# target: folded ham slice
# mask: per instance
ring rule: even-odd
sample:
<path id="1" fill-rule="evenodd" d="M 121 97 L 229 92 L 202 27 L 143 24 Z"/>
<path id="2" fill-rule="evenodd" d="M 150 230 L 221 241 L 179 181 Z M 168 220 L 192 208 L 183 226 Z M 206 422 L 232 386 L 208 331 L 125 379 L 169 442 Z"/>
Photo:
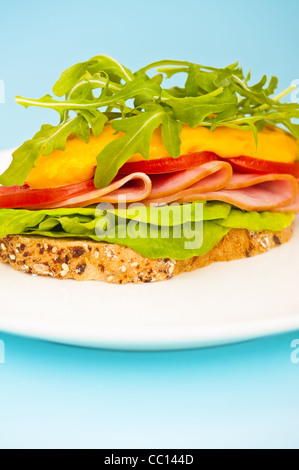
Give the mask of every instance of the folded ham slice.
<path id="1" fill-rule="evenodd" d="M 213 161 L 188 170 L 180 171 L 171 174 L 151 175 L 152 189 L 150 194 L 148 200 L 172 197 L 184 191 L 184 194 L 191 195 L 211 191 L 216 191 L 226 186 L 231 180 L 233 172 L 231 165 L 229 163 L 220 161 Z"/>
<path id="2" fill-rule="evenodd" d="M 287 212 L 285 208 L 294 200 L 294 189 L 288 181 L 278 180 L 277 181 L 269 182 L 245 188 L 230 190 L 225 189 L 218 191 L 201 194 L 198 200 L 205 201 L 219 201 L 228 203 L 234 206 L 247 211 L 275 211 L 279 208 L 281 208 L 283 212 Z M 180 203 L 192 202 L 189 197 L 184 197 L 176 201 Z"/>
<path id="3" fill-rule="evenodd" d="M 101 202 L 115 204 L 125 202 L 130 203 L 142 201 L 149 196 L 152 188 L 152 183 L 150 178 L 144 173 L 134 173 L 115 181 L 108 186 L 102 189 L 95 189 L 87 193 L 72 198 L 51 206 L 47 206 L 47 208 L 74 207 L 85 207 L 93 204 L 97 204 Z"/>
<path id="4" fill-rule="evenodd" d="M 185 203 L 197 201 L 210 201 L 214 200 L 229 203 L 239 208 L 249 211 L 254 211 L 273 210 L 286 207 L 296 199 L 298 192 L 298 185 L 294 177 L 287 175 L 270 175 L 244 174 L 234 173 L 226 183 L 217 187 L 217 183 L 220 183 L 219 173 L 215 172 L 212 176 L 208 176 L 203 180 L 179 191 L 170 193 L 163 190 L 161 182 L 153 180 L 153 188 L 150 196 L 146 202 L 154 204 L 159 204 L 175 202 L 181 203 Z M 212 166 L 220 162 L 212 162 L 206 165 Z M 159 194 L 159 197 L 153 198 L 152 194 Z M 168 188 L 164 180 L 164 189 Z"/>
<path id="5" fill-rule="evenodd" d="M 111 204 L 140 202 L 157 198 L 163 198 L 163 202 L 169 196 L 176 198 L 178 191 L 187 191 L 190 186 L 190 194 L 197 193 L 200 191 L 216 191 L 228 184 L 232 176 L 232 168 L 230 164 L 226 162 L 214 161 L 191 169 L 163 175 L 155 175 L 150 177 L 143 173 L 134 173 L 123 178 L 118 179 L 108 186 L 100 190 L 95 190 L 79 196 L 77 196 L 54 205 L 46 206 L 49 208 L 72 207 L 82 207 L 103 202 Z"/>
<path id="6" fill-rule="evenodd" d="M 286 206 L 279 208 L 276 209 L 277 212 L 292 213 L 298 213 L 299 211 L 299 193 L 297 197 L 291 204 L 290 204 Z"/>
<path id="7" fill-rule="evenodd" d="M 292 187 L 296 188 L 296 179 L 292 176 L 288 174 L 270 174 L 242 173 L 234 172 L 229 182 L 225 188 L 231 190 L 245 188 L 250 187 L 267 182 L 282 181 L 289 181 Z"/>

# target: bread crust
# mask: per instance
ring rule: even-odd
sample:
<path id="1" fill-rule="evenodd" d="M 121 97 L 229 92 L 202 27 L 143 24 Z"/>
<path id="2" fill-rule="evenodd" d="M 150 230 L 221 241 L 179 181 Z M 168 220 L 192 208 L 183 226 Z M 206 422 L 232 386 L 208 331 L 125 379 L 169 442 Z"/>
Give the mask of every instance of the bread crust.
<path id="1" fill-rule="evenodd" d="M 59 239 L 20 235 L 8 236 L 0 238 L 0 261 L 10 264 L 14 269 L 30 274 L 46 276 L 61 279 L 73 279 L 79 281 L 104 281 L 117 284 L 136 283 L 147 283 L 168 280 L 183 272 L 189 272 L 207 266 L 212 263 L 217 262 L 230 261 L 253 256 L 267 252 L 291 239 L 294 228 L 294 224 L 280 232 L 265 231 L 259 232 L 254 232 L 242 229 L 232 229 L 214 249 L 202 256 L 195 257 L 185 260 L 163 259 L 152 259 L 144 257 L 130 248 L 119 245 L 103 243 L 74 239 Z"/>

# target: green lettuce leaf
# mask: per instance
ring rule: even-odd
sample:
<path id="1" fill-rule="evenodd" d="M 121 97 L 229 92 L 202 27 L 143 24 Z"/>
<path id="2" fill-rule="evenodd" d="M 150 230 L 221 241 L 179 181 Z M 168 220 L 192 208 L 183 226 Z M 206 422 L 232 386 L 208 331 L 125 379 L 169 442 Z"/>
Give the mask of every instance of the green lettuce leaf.
<path id="1" fill-rule="evenodd" d="M 73 208 L 49 209 L 34 211 L 19 209 L 0 209 L 0 237 L 24 233 L 28 230 L 35 229 L 50 230 L 62 223 L 70 223 L 75 230 L 72 235 L 91 230 L 94 232 L 97 221 L 103 217 L 95 206 L 92 208 Z M 159 221 L 158 225 L 163 226 L 169 225 L 173 226 L 185 222 L 195 222 L 203 220 L 209 220 L 224 219 L 228 217 L 231 208 L 230 204 L 218 203 L 202 203 L 203 208 L 203 212 L 198 215 L 195 210 L 195 203 L 189 205 L 191 209 L 189 218 L 182 219 L 183 206 L 173 206 L 173 211 L 169 210 L 169 206 L 154 208 L 158 214 L 157 220 Z M 111 216 L 115 216 L 121 223 L 134 219 L 139 222 L 146 224 L 150 223 L 150 208 L 143 207 L 138 209 L 139 213 L 136 215 L 134 210 L 130 211 L 123 209 L 111 210 L 108 204 L 107 211 Z M 172 214 L 169 218 L 169 212 Z M 85 225 L 90 223 L 94 225 Z M 67 231 L 71 231 L 68 227 Z"/>
<path id="2" fill-rule="evenodd" d="M 196 222 L 202 220 L 209 221 L 207 220 L 225 219 L 229 216 L 231 209 L 231 205 L 219 202 L 203 202 L 202 204 L 203 211 L 196 211 L 196 205 L 199 203 L 185 204 L 186 205 L 173 204 L 169 206 L 155 207 L 150 208 L 143 205 L 135 204 L 137 205 L 132 204 L 130 209 L 121 209 L 108 210 L 109 213 L 115 213 L 118 218 L 121 219 L 131 220 L 133 219 L 139 222 L 149 224 L 149 223 L 154 224 L 157 219 L 159 221 L 158 225 L 163 226 L 175 226 L 189 221 Z M 190 210 L 186 210 L 187 207 Z"/>
<path id="3" fill-rule="evenodd" d="M 290 226 L 294 219 L 294 214 L 290 213 L 261 212 L 248 212 L 237 209 L 232 209 L 228 217 L 217 221 L 217 223 L 223 226 L 231 228 L 236 228 L 245 229 L 253 231 L 261 231 L 265 230 L 276 231 L 281 231 Z"/>
<path id="4" fill-rule="evenodd" d="M 124 209 L 113 212 L 109 210 L 105 213 L 100 214 L 96 208 L 74 209 L 60 209 L 36 211 L 5 209 L 0 209 L 0 237 L 17 234 L 23 234 L 57 238 L 67 238 L 90 239 L 94 241 L 119 244 L 130 247 L 145 256 L 151 258 L 163 258 L 186 259 L 207 253 L 233 228 L 242 228 L 254 231 L 270 230 L 281 231 L 290 225 L 294 218 L 294 214 L 285 214 L 266 212 L 247 212 L 232 208 L 229 204 L 215 203 L 203 203 L 203 211 L 196 213 L 194 204 L 190 204 L 189 217 L 181 218 L 184 206 L 175 206 L 170 218 L 168 207 L 157 208 L 159 216 L 150 226 L 149 209 L 142 210 L 137 215 Z M 197 245 L 191 242 L 198 239 Z M 204 232 L 201 240 L 201 228 Z M 102 227 L 102 233 L 98 230 Z"/>
<path id="5" fill-rule="evenodd" d="M 127 232 L 127 236 L 123 238 L 116 236 L 109 231 L 103 241 L 111 243 L 117 243 L 131 248 L 146 257 L 151 258 L 171 258 L 181 260 L 188 259 L 194 256 L 204 255 L 213 249 L 231 229 L 219 225 L 211 221 L 203 221 L 203 235 L 193 248 L 187 246 L 194 241 L 194 234 L 198 228 L 194 225 L 190 227 L 182 226 L 181 234 L 178 238 L 174 227 L 170 227 L 169 233 L 169 237 L 165 237 L 162 227 L 154 227 L 154 231 L 150 229 L 149 225 L 145 224 L 139 224 L 137 231 L 139 235 L 137 238 L 134 238 L 135 232 L 134 226 L 128 226 Z"/>
<path id="6" fill-rule="evenodd" d="M 147 258 L 171 258 L 181 260 L 188 259 L 194 256 L 204 255 L 213 249 L 223 238 L 230 230 L 215 223 L 211 222 L 203 222 L 203 242 L 199 249 L 186 249 L 186 244 L 190 243 L 190 237 L 173 238 L 170 230 L 170 237 L 166 239 L 161 236 L 161 228 L 157 227 L 156 238 L 149 238 L 148 226 L 144 225 L 140 226 L 139 233 L 143 233 L 143 238 L 132 239 L 130 235 L 124 238 L 120 238 L 109 233 L 101 239 L 93 234 L 84 235 L 76 233 L 75 237 L 79 239 L 84 239 L 88 238 L 94 241 L 117 244 L 130 247 Z M 60 232 L 44 231 L 37 229 L 37 230 L 26 232 L 27 235 L 31 235 L 58 238 L 70 238 L 74 237 L 74 233 Z"/>

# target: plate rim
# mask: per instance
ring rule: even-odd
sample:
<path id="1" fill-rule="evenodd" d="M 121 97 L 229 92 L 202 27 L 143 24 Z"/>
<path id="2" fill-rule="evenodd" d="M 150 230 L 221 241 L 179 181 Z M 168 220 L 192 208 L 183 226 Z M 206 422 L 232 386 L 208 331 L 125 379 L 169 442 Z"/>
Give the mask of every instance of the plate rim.
<path id="1" fill-rule="evenodd" d="M 99 336 L 99 330 L 91 331 L 90 327 L 75 326 L 71 327 L 67 324 L 62 333 L 58 332 L 64 323 L 59 324 L 46 322 L 41 323 L 25 320 L 11 320 L 8 315 L 0 316 L 0 331 L 6 333 L 33 339 L 75 346 L 108 350 L 129 351 L 165 351 L 194 349 L 232 344 L 299 330 L 299 312 L 294 314 L 269 320 L 264 319 L 239 323 L 235 322 L 223 323 L 193 327 L 175 327 L 162 331 L 155 331 L 153 327 L 148 330 L 155 334 L 155 338 L 145 334 L 144 329 L 138 328 L 127 328 L 103 328 Z M 66 328 L 69 334 L 65 334 Z M 126 331 L 125 340 L 124 331 Z M 130 336 L 133 331 L 134 335 Z"/>

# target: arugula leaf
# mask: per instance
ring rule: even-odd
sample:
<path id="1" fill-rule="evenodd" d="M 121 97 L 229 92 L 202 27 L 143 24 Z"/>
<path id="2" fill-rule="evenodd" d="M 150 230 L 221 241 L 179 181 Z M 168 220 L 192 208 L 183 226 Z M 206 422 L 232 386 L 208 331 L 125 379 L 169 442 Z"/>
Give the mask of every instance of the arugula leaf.
<path id="1" fill-rule="evenodd" d="M 198 96 L 198 87 L 197 78 L 199 73 L 199 67 L 195 64 L 191 64 L 189 67 L 188 75 L 185 86 L 186 94 L 187 97 L 194 97 Z"/>
<path id="2" fill-rule="evenodd" d="M 278 86 L 278 78 L 273 76 L 272 76 L 269 83 L 268 87 L 265 90 L 266 95 L 269 96 L 273 94 L 277 88 Z"/>
<path id="3" fill-rule="evenodd" d="M 299 124 L 293 123 L 287 118 L 284 122 L 283 120 L 282 123 L 292 134 L 294 136 L 299 140 Z"/>
<path id="4" fill-rule="evenodd" d="M 163 121 L 164 111 L 158 109 L 157 111 L 145 112 L 137 116 L 118 121 L 113 121 L 112 128 L 118 132 L 125 132 L 124 136 L 108 144 L 97 158 L 98 165 L 95 176 L 95 186 L 98 188 L 106 187 L 114 178 L 117 174 L 120 168 L 136 153 L 141 153 L 145 159 L 150 159 L 149 151 L 152 135 L 155 129 L 159 127 Z"/>
<path id="5" fill-rule="evenodd" d="M 220 88 L 207 94 L 193 98 L 192 97 L 180 99 L 171 97 L 165 92 L 162 93 L 162 100 L 172 108 L 175 118 L 188 125 L 191 127 L 199 126 L 205 119 L 207 117 L 213 114 L 223 112 L 227 107 L 237 103 L 237 97 L 228 89 Z"/>
<path id="6" fill-rule="evenodd" d="M 171 112 L 165 112 L 162 117 L 162 123 L 161 132 L 163 143 L 167 151 L 172 158 L 178 158 L 180 155 L 181 144 L 181 140 L 180 136 L 182 129 L 182 123 L 176 120 Z"/>
<path id="7" fill-rule="evenodd" d="M 219 113 L 216 117 L 211 119 L 212 124 L 210 129 L 213 131 L 217 128 L 216 127 L 228 121 L 231 121 L 235 116 L 237 112 L 238 108 L 236 104 L 233 104 L 225 109 L 225 110 Z"/>
<path id="8" fill-rule="evenodd" d="M 75 65 L 69 68 L 62 73 L 60 78 L 53 87 L 53 92 L 56 96 L 60 97 L 68 94 L 83 76 L 87 73 L 93 74 L 104 72 L 109 76 L 111 80 L 119 83 L 121 79 L 125 80 L 127 82 L 133 80 L 134 76 L 130 71 L 117 61 L 109 56 L 99 55 L 87 61 Z"/>
<path id="9" fill-rule="evenodd" d="M 68 138 L 71 134 L 75 134 L 83 141 L 88 142 L 90 138 L 90 129 L 87 122 L 81 115 L 56 127 L 49 125 L 43 125 L 40 131 L 36 134 L 32 140 L 26 142 L 17 150 L 13 154 L 13 160 L 10 166 L 0 177 L 0 184 L 7 186 L 24 184 L 33 167 L 35 166 L 40 155 L 50 155 L 54 149 L 65 150 L 66 142 Z"/>
<path id="10" fill-rule="evenodd" d="M 140 95 L 152 98 L 159 98 L 161 94 L 161 90 L 160 86 L 152 82 L 144 75 L 140 75 L 132 81 L 127 84 L 122 90 L 110 97 L 103 96 L 98 99 L 94 99 L 90 100 L 85 98 L 86 91 L 84 88 L 84 94 L 75 99 L 70 99 L 66 101 L 59 101 L 55 100 L 49 95 L 37 100 L 28 99 L 17 96 L 16 99 L 17 103 L 27 108 L 33 106 L 47 108 L 56 110 L 62 116 L 65 110 L 72 111 L 77 111 L 89 109 L 95 109 L 110 106 L 116 106 L 119 102 L 128 100 Z"/>
<path id="11" fill-rule="evenodd" d="M 157 68 L 157 72 L 159 72 L 163 74 L 165 74 L 168 79 L 172 78 L 175 75 L 181 73 L 188 73 L 188 68 L 186 67 L 171 67 L 163 66 Z"/>
<path id="12" fill-rule="evenodd" d="M 102 133 L 105 125 L 108 121 L 108 117 L 104 114 L 97 110 L 81 110 L 79 115 L 83 116 L 90 126 L 93 134 L 95 137 L 99 137 Z"/>
<path id="13" fill-rule="evenodd" d="M 161 67 L 169 66 L 173 69 L 173 66 L 178 67 L 188 67 L 192 64 L 191 63 L 187 61 L 169 60 L 165 60 L 161 61 L 158 61 L 150 64 L 137 71 L 135 75 L 142 73 L 146 73 L 148 71 L 152 69 L 156 69 L 161 70 Z M 217 71 L 218 69 L 217 68 L 201 65 L 199 65 L 200 68 L 206 70 L 213 71 Z M 187 71 L 188 73 L 188 68 Z"/>
<path id="14" fill-rule="evenodd" d="M 16 103 L 22 105 L 26 109 L 32 106 L 46 108 L 46 107 L 50 108 L 54 108 L 59 114 L 62 121 L 63 120 L 64 112 L 67 108 L 67 107 L 64 109 L 61 107 L 56 108 L 55 104 L 56 106 L 57 101 L 53 99 L 51 95 L 47 94 L 39 99 L 35 99 L 33 100 L 24 98 L 20 96 L 15 96 Z M 86 95 L 86 90 L 84 87 L 84 92 Z"/>
<path id="15" fill-rule="evenodd" d="M 215 86 L 215 80 L 217 76 L 216 74 L 211 72 L 209 73 L 207 72 L 197 71 L 195 79 L 197 84 L 199 88 L 200 94 L 204 95 L 205 93 L 209 93 L 213 91 L 218 88 L 219 88 L 216 84 Z M 219 87 L 221 88 L 222 86 Z"/>
<path id="16" fill-rule="evenodd" d="M 88 87 L 88 90 L 95 90 L 100 88 L 102 89 L 106 89 L 112 92 L 112 93 L 116 93 L 122 90 L 123 86 L 110 81 L 108 77 L 104 77 L 98 73 L 92 76 L 84 78 L 76 84 L 68 94 L 68 99 L 74 99 L 80 97 L 84 93 L 84 89 Z"/>

